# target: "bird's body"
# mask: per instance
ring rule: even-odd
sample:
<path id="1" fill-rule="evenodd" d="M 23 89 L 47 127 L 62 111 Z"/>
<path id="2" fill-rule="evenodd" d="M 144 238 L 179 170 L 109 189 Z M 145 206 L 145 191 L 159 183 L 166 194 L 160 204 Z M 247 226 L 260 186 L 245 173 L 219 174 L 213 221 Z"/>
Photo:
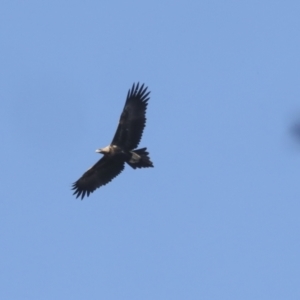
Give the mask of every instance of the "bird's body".
<path id="1" fill-rule="evenodd" d="M 146 111 L 149 93 L 143 84 L 140 88 L 138 83 L 135 87 L 134 83 L 132 88 L 128 93 L 124 108 L 120 118 L 117 130 L 111 144 L 105 147 L 106 148 L 97 149 L 96 152 L 103 154 L 103 157 L 93 166 L 83 174 L 81 178 L 76 181 L 73 185 L 74 194 L 82 199 L 90 194 L 96 189 L 106 184 L 122 172 L 126 163 L 134 169 L 141 168 L 153 167 L 153 164 L 150 159 L 146 148 L 136 149 L 141 139 L 146 122 Z"/>

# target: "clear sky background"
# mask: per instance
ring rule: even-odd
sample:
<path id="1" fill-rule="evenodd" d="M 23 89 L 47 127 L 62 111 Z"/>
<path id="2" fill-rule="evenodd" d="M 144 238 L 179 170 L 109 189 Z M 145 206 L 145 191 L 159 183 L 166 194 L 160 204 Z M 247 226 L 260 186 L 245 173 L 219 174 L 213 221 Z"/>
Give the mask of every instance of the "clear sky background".
<path id="1" fill-rule="evenodd" d="M 150 299 L 256 299 L 300 299 L 300 150 L 288 131 L 300 111 L 300 1 L 241 1 L 119 1 L 26 1 L 2 0 L 0 6 L 0 133 L 1 137 L 0 266 L 0 299 Z M 72 195 L 71 184 L 101 157 L 94 150 L 109 144 L 115 132 L 128 90 L 137 81 L 147 84 L 151 92 L 147 115 L 147 124 L 140 147 L 148 146 L 155 168 L 135 171 L 127 166 L 120 176 L 81 202 Z"/>

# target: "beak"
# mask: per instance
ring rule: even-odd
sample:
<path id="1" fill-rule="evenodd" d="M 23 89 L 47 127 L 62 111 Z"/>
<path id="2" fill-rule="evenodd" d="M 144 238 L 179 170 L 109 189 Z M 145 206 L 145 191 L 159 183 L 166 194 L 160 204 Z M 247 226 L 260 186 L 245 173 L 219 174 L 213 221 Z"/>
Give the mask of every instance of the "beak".
<path id="1" fill-rule="evenodd" d="M 96 149 L 95 152 L 98 153 L 102 153 L 102 149 Z"/>

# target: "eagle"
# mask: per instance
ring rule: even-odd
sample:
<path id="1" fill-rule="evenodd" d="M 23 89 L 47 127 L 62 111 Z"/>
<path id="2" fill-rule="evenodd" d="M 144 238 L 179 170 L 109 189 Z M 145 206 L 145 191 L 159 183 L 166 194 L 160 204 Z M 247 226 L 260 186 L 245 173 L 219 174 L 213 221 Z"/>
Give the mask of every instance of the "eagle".
<path id="1" fill-rule="evenodd" d="M 124 108 L 121 114 L 116 132 L 110 145 L 96 150 L 97 153 L 103 154 L 103 157 L 94 165 L 89 169 L 72 185 L 73 195 L 82 199 L 86 196 L 88 196 L 98 188 L 108 183 L 122 172 L 126 163 L 134 169 L 139 168 L 144 168 L 153 167 L 153 164 L 145 147 L 144 148 L 136 149 L 140 142 L 146 123 L 146 111 L 149 99 L 150 91 L 146 92 L 148 88 L 143 84 L 140 86 L 138 82 L 135 86 L 135 83 L 128 92 Z"/>

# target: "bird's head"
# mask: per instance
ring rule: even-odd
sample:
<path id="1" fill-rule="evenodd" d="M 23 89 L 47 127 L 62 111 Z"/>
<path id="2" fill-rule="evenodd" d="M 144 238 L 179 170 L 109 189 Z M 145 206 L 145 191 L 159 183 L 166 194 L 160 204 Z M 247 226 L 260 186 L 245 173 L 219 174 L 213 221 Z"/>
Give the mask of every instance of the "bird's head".
<path id="1" fill-rule="evenodd" d="M 110 146 L 108 146 L 106 147 L 97 149 L 96 152 L 99 153 L 103 154 L 107 154 L 111 152 Z"/>

